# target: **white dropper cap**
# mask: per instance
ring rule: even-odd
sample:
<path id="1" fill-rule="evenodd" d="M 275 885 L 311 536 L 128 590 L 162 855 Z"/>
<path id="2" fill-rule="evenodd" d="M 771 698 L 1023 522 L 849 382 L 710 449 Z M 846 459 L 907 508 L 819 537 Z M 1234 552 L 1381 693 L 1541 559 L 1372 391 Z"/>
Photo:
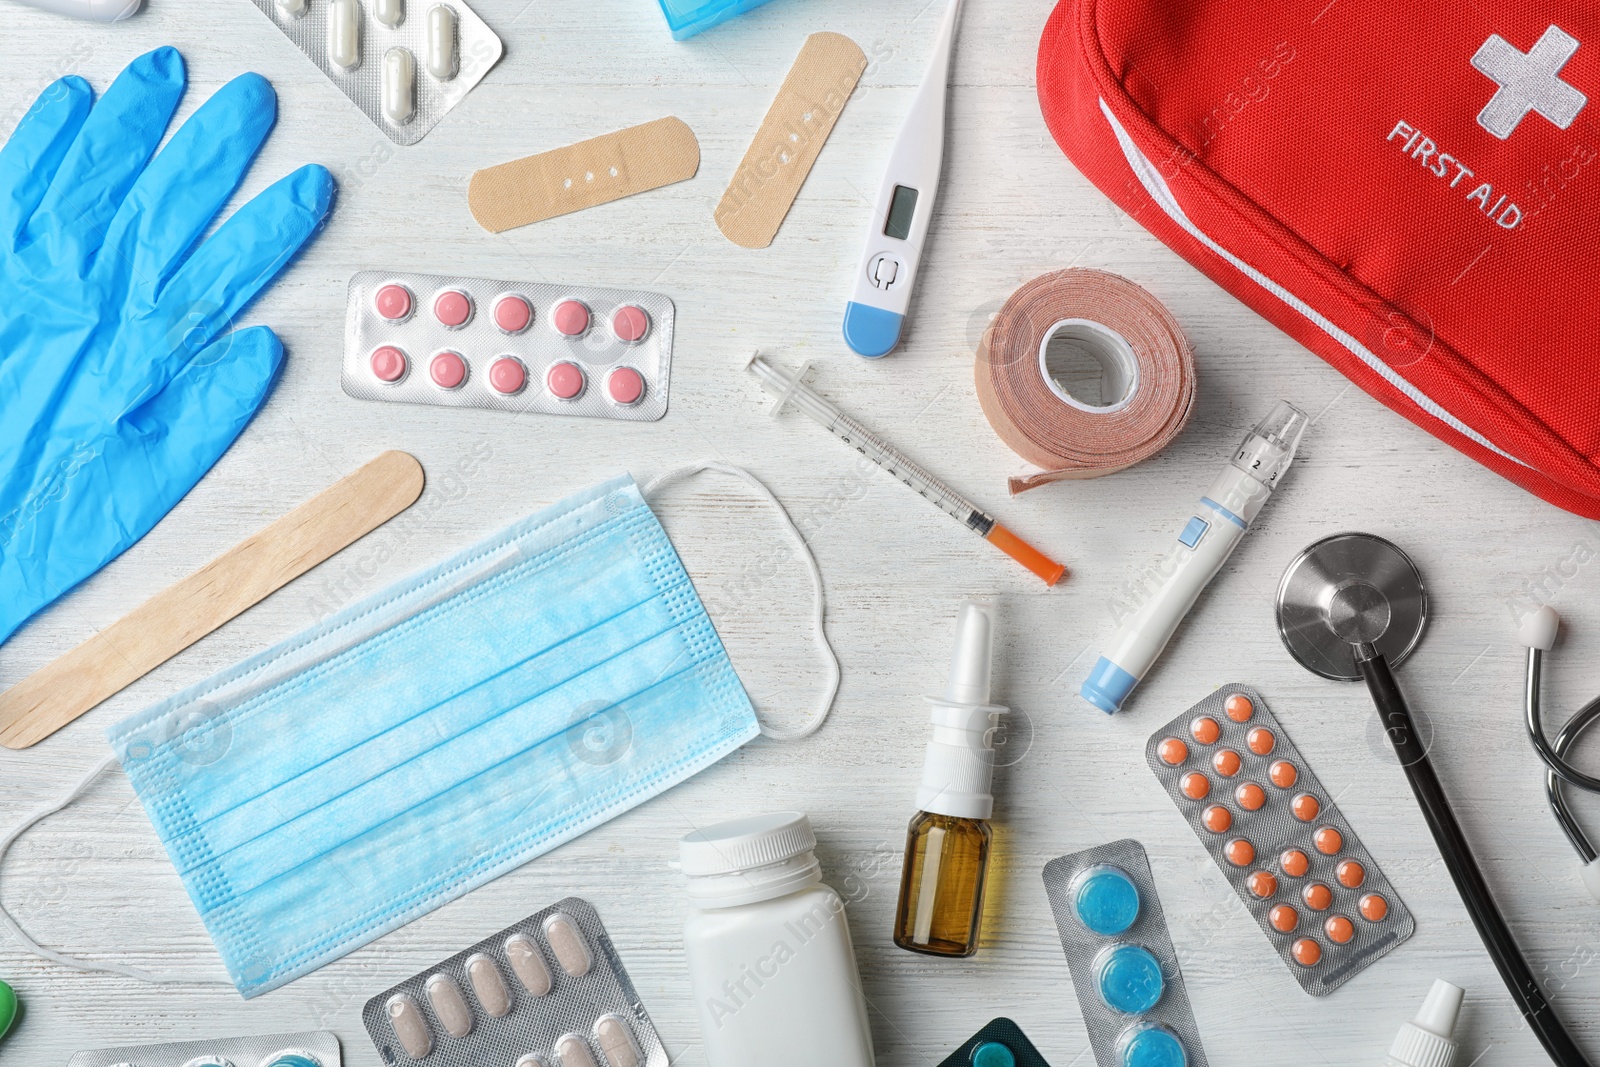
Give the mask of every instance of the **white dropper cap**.
<path id="1" fill-rule="evenodd" d="M 1398 1067 L 1450 1067 L 1456 1056 L 1457 1046 L 1452 1037 L 1464 995 L 1463 988 L 1437 978 L 1413 1021 L 1403 1025 L 1389 1052 L 1390 1062 Z"/>
<path id="2" fill-rule="evenodd" d="M 1006 707 L 989 704 L 992 668 L 993 606 L 986 603 L 969 601 L 962 604 L 957 617 L 955 648 L 944 697 L 925 698 L 932 707 L 933 734 L 927 745 L 923 777 L 916 802 L 921 811 L 961 818 L 988 819 L 992 813 L 993 732 L 996 716 L 1007 711 Z"/>

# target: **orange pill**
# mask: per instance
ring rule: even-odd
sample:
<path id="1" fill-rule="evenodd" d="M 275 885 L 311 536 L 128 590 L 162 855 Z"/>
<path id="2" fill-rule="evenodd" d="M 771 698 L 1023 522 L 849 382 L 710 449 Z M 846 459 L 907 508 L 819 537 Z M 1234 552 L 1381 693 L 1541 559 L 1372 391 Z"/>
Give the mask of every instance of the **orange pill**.
<path id="1" fill-rule="evenodd" d="M 1180 781 L 1180 788 L 1185 795 L 1192 799 L 1201 800 L 1208 796 L 1210 791 L 1210 782 L 1203 774 L 1191 772 L 1184 775 Z"/>
<path id="2" fill-rule="evenodd" d="M 1228 717 L 1235 722 L 1246 722 L 1252 717 L 1254 708 L 1251 700 L 1243 694 L 1236 693 L 1229 696 L 1225 701 L 1224 710 Z"/>
<path id="3" fill-rule="evenodd" d="M 1273 928 L 1279 932 L 1285 933 L 1292 932 L 1298 924 L 1298 914 L 1293 907 L 1285 904 L 1281 904 L 1273 907 L 1269 913 L 1269 922 Z"/>
<path id="4" fill-rule="evenodd" d="M 1320 804 L 1315 796 L 1303 793 L 1296 796 L 1291 803 L 1291 811 L 1300 822 L 1308 822 L 1314 820 L 1320 812 Z"/>
<path id="5" fill-rule="evenodd" d="M 1354 926 L 1350 920 L 1342 916 L 1331 916 L 1324 924 L 1324 933 L 1332 943 L 1341 945 L 1347 943 L 1354 937 Z"/>
<path id="6" fill-rule="evenodd" d="M 1264 727 L 1258 727 L 1251 730 L 1247 736 L 1247 743 L 1251 751 L 1257 755 L 1265 756 L 1271 753 L 1275 747 L 1275 736 L 1272 731 Z"/>
<path id="7" fill-rule="evenodd" d="M 1273 784 L 1279 788 L 1286 789 L 1293 787 L 1297 780 L 1298 774 L 1295 765 L 1285 760 L 1280 760 L 1273 763 L 1269 770 L 1269 777 Z"/>
<path id="8" fill-rule="evenodd" d="M 1302 890 L 1302 899 L 1306 906 L 1317 911 L 1325 910 L 1332 904 L 1332 890 L 1323 883 L 1310 883 Z"/>
<path id="9" fill-rule="evenodd" d="M 1231 777 L 1239 772 L 1241 765 L 1241 759 L 1237 752 L 1230 749 L 1222 749 L 1215 753 L 1212 761 L 1215 772 L 1225 777 Z"/>
<path id="10" fill-rule="evenodd" d="M 1280 867 L 1286 875 L 1296 878 L 1304 876 L 1309 868 L 1309 859 L 1303 851 L 1296 849 L 1291 849 L 1283 852 L 1280 857 Z"/>
<path id="11" fill-rule="evenodd" d="M 1220 738 L 1220 726 L 1215 719 L 1208 716 L 1196 717 L 1191 724 L 1191 733 L 1195 740 L 1204 745 L 1214 744 Z"/>
<path id="12" fill-rule="evenodd" d="M 1253 845 L 1247 840 L 1240 837 L 1229 842 L 1224 849 L 1224 856 L 1231 864 L 1237 867 L 1245 867 L 1255 860 L 1255 851 Z"/>
<path id="13" fill-rule="evenodd" d="M 1313 838 L 1313 842 L 1318 851 L 1326 855 L 1332 855 L 1341 850 L 1343 842 L 1342 836 L 1338 830 L 1329 826 L 1324 826 L 1316 831 Z"/>
<path id="14" fill-rule="evenodd" d="M 1159 745 L 1157 751 L 1159 758 L 1166 764 L 1175 766 L 1185 761 L 1188 755 L 1188 747 L 1180 738 L 1170 737 L 1162 740 Z"/>
<path id="15" fill-rule="evenodd" d="M 1380 921 L 1386 917 L 1388 909 L 1386 899 L 1376 893 L 1363 896 L 1359 901 L 1358 906 L 1362 917 L 1369 921 L 1376 922 Z"/>
<path id="16" fill-rule="evenodd" d="M 1277 891 L 1277 881 L 1274 875 L 1263 869 L 1252 873 L 1247 880 L 1247 887 L 1254 896 L 1265 899 L 1272 896 Z"/>
<path id="17" fill-rule="evenodd" d="M 1232 822 L 1232 816 L 1228 809 L 1219 805 L 1213 805 L 1204 810 L 1202 820 L 1207 829 L 1214 833 L 1222 833 L 1230 829 Z"/>
<path id="18" fill-rule="evenodd" d="M 1240 785 L 1236 788 L 1234 795 L 1236 801 L 1241 808 L 1247 811 L 1256 811 L 1263 807 L 1266 801 L 1265 791 L 1255 783 L 1248 782 Z"/>
<path id="19" fill-rule="evenodd" d="M 1356 860 L 1345 860 L 1340 863 L 1336 870 L 1336 876 L 1341 885 L 1347 888 L 1358 888 L 1364 883 L 1365 873 L 1363 865 Z"/>
<path id="20" fill-rule="evenodd" d="M 1302 938 L 1294 942 L 1291 950 L 1293 957 L 1297 963 L 1305 967 L 1311 967 L 1320 962 L 1322 953 L 1320 947 L 1316 941 L 1310 938 Z"/>

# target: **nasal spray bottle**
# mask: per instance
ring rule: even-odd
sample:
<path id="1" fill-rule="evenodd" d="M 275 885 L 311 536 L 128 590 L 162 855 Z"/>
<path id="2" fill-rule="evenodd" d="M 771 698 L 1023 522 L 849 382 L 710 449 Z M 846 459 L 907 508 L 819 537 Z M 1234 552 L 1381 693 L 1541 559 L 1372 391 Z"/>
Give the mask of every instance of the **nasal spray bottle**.
<path id="1" fill-rule="evenodd" d="M 992 658 L 993 608 L 986 603 L 964 602 L 958 614 L 953 661 L 944 697 L 929 697 L 933 734 L 927 745 L 922 783 L 917 794 L 918 811 L 909 826 L 893 941 L 903 949 L 939 956 L 966 957 L 976 952 L 992 835 L 988 820 L 992 812 L 993 733 L 997 717 L 1008 709 L 989 703 Z"/>
<path id="2" fill-rule="evenodd" d="M 1178 536 L 1178 544 L 1141 577 L 1140 586 L 1148 596 L 1125 621 L 1080 687 L 1080 696 L 1105 712 L 1114 714 L 1156 660 L 1205 587 L 1218 572 L 1269 498 L 1279 479 L 1289 467 L 1308 421 L 1304 413 L 1282 400 L 1247 437 L 1201 499 L 1198 508 Z"/>

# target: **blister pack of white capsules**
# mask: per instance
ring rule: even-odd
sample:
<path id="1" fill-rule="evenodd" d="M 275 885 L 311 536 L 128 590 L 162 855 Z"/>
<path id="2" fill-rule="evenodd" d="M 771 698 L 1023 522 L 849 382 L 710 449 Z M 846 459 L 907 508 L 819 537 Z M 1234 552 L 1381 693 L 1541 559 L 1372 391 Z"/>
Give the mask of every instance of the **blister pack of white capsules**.
<path id="1" fill-rule="evenodd" d="M 417 142 L 472 90 L 502 56 L 503 46 L 498 36 L 462 0 L 251 0 L 298 47 L 393 141 L 406 146 Z"/>
<path id="2" fill-rule="evenodd" d="M 342 383 L 346 394 L 362 399 L 653 422 L 666 415 L 675 309 L 669 297 L 652 292 L 369 271 L 356 274 L 349 284 Z"/>
<path id="3" fill-rule="evenodd" d="M 69 1060 L 68 1067 L 342 1067 L 340 1048 L 336 1035 L 327 1031 L 304 1032 L 144 1045 L 78 1052 Z"/>
<path id="4" fill-rule="evenodd" d="M 1207 1062 L 1144 848 L 1135 840 L 1125 839 L 1051 860 L 1044 869 L 1043 878 L 1096 1062 L 1101 1067 L 1206 1067 Z"/>
<path id="5" fill-rule="evenodd" d="M 668 1055 L 592 905 L 574 896 L 542 910 L 368 1000 L 362 1019 L 385 1064 L 451 1067 L 667 1067 Z"/>
<path id="6" fill-rule="evenodd" d="M 1147 762 L 1304 991 L 1315 996 L 1328 994 L 1411 936 L 1416 926 L 1413 917 L 1258 692 L 1247 686 L 1229 683 L 1152 734 L 1147 744 Z"/>

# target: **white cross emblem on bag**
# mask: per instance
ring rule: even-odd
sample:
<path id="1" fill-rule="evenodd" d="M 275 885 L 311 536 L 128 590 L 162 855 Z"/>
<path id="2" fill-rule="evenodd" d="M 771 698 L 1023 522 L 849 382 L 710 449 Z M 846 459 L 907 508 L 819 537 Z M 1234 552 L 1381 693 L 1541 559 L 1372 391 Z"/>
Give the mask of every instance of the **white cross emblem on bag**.
<path id="1" fill-rule="evenodd" d="M 1557 76 L 1579 46 L 1577 39 L 1551 24 L 1527 54 L 1522 53 L 1498 34 L 1491 34 L 1471 59 L 1472 66 L 1497 84 L 1497 91 L 1477 116 L 1478 123 L 1496 138 L 1506 140 L 1530 111 L 1535 111 L 1561 129 L 1569 127 L 1587 102 L 1587 96 Z"/>

